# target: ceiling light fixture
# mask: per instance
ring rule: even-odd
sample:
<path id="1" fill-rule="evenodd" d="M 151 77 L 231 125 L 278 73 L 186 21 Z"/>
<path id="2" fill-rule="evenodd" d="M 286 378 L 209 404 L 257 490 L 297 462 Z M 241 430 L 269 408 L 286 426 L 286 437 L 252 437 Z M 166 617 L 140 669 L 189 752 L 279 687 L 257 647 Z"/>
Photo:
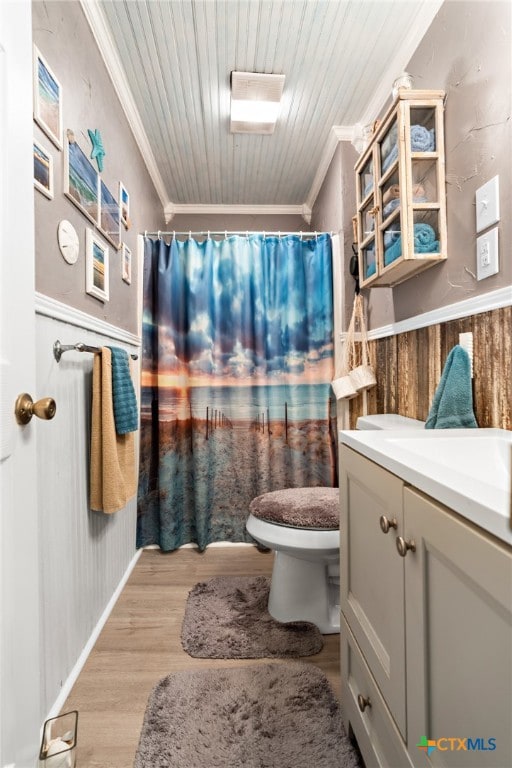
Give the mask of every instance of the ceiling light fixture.
<path id="1" fill-rule="evenodd" d="M 232 71 L 231 76 L 231 118 L 230 129 L 231 133 L 244 133 L 267 134 L 273 133 L 280 109 L 280 102 L 284 85 L 285 75 L 242 72 Z"/>

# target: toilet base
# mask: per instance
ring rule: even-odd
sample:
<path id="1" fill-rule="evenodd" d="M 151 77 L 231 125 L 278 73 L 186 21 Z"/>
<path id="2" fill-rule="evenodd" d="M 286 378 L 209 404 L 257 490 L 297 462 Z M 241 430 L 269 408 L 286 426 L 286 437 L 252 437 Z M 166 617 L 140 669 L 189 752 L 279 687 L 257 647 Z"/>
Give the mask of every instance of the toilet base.
<path id="1" fill-rule="evenodd" d="M 281 622 L 306 621 L 314 623 L 322 634 L 340 633 L 339 579 L 338 558 L 332 557 L 332 565 L 325 560 L 313 561 L 297 558 L 281 551 L 274 551 L 274 562 L 268 606 L 268 610 L 272 617 Z"/>

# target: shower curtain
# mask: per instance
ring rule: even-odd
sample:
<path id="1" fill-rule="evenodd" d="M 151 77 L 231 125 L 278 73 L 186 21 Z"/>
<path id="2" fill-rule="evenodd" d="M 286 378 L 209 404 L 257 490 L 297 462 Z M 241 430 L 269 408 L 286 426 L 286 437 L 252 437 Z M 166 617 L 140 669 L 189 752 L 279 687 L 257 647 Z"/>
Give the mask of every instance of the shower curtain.
<path id="1" fill-rule="evenodd" d="M 140 461 L 137 538 L 138 547 L 156 543 L 166 552 L 191 541 L 202 550 L 213 541 L 252 541 L 245 528 L 250 502 L 257 495 L 281 488 L 336 485 L 335 439 L 335 410 L 329 394 L 333 373 L 333 312 L 331 238 L 327 233 L 314 237 L 249 235 L 203 240 L 170 241 L 145 239 Z"/>

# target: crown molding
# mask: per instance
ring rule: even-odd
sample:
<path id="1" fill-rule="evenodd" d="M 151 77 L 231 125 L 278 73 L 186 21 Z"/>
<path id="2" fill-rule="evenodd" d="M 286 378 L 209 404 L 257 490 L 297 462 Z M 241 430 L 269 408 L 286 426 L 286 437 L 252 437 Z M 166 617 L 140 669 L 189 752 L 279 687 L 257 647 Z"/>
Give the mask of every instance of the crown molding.
<path id="1" fill-rule="evenodd" d="M 317 171 L 305 203 L 305 206 L 311 211 L 322 186 L 338 145 L 339 141 L 352 141 L 354 134 L 355 126 L 332 126 L 330 130 L 326 144 L 323 151 Z"/>
<path id="2" fill-rule="evenodd" d="M 311 216 L 311 211 L 307 205 L 249 205 L 245 204 L 241 205 L 221 204 L 179 204 L 168 202 L 164 208 L 165 223 L 169 223 L 176 214 L 202 214 L 206 215 L 210 214 L 231 215 L 300 215 L 309 223 Z"/>
<path id="3" fill-rule="evenodd" d="M 103 13 L 97 0 L 80 0 L 81 7 L 95 39 L 110 78 L 116 92 L 133 134 L 163 207 L 168 203 L 169 196 L 160 173 L 134 99 L 110 33 L 106 24 Z"/>

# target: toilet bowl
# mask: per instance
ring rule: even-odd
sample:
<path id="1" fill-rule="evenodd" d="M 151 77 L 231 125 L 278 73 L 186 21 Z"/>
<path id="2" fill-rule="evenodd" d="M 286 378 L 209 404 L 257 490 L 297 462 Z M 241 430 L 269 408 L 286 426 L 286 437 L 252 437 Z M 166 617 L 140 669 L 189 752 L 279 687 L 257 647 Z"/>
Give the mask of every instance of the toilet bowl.
<path id="1" fill-rule="evenodd" d="M 269 613 L 279 622 L 306 621 L 314 623 L 322 634 L 338 633 L 340 628 L 339 584 L 339 489 L 319 487 L 291 489 L 263 494 L 252 501 L 245 529 L 256 541 L 275 552 L 268 606 Z M 381 414 L 373 416 L 359 417 L 357 424 L 358 429 L 424 429 L 424 422 L 392 414 Z"/>

